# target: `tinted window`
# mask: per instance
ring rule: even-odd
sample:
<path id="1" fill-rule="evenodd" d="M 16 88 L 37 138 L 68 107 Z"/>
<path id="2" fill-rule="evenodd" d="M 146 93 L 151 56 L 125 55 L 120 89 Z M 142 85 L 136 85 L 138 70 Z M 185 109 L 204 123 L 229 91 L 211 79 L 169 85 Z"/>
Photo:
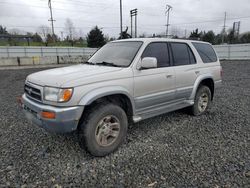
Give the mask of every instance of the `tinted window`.
<path id="1" fill-rule="evenodd" d="M 214 50 L 213 49 L 211 45 L 203 43 L 198 43 L 194 42 L 192 43 L 198 52 L 200 56 L 204 63 L 216 62 L 217 61 L 217 57 Z"/>
<path id="2" fill-rule="evenodd" d="M 171 43 L 172 53 L 173 53 L 174 65 L 177 66 L 187 65 L 191 64 L 195 64 L 196 62 L 195 58 L 192 51 L 191 50 L 187 44 L 183 43 Z"/>
<path id="3" fill-rule="evenodd" d="M 190 64 L 196 64 L 196 60 L 194 55 L 191 49 L 188 47 L 189 55 L 190 60 Z"/>
<path id="4" fill-rule="evenodd" d="M 152 43 L 148 45 L 143 53 L 142 58 L 147 57 L 155 57 L 157 60 L 157 66 L 160 67 L 166 67 L 170 66 L 169 55 L 167 45 L 166 43 Z"/>

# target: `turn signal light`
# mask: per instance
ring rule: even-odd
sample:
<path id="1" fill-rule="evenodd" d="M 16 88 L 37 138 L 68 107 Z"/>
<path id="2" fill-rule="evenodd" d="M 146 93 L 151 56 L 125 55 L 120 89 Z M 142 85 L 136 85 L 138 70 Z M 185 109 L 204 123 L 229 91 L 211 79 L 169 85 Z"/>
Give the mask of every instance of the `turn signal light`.
<path id="1" fill-rule="evenodd" d="M 73 93 L 73 89 L 61 89 L 59 95 L 59 102 L 68 102 L 71 98 Z"/>
<path id="2" fill-rule="evenodd" d="M 69 101 L 72 95 L 72 90 L 71 89 L 67 89 L 65 90 L 64 90 L 62 98 L 63 98 L 63 101 Z"/>
<path id="3" fill-rule="evenodd" d="M 48 119 L 55 119 L 56 117 L 56 116 L 55 112 L 53 112 L 43 111 L 41 114 L 42 117 Z"/>

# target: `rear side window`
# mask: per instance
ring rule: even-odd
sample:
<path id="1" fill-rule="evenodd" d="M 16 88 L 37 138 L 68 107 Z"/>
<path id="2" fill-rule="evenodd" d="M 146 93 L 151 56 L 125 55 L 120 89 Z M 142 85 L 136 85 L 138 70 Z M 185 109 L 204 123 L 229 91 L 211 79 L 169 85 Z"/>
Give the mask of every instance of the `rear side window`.
<path id="1" fill-rule="evenodd" d="M 184 43 L 170 43 L 172 50 L 174 62 L 174 66 L 180 66 L 184 65 L 195 64 L 196 62 L 196 60 L 193 54 L 193 53 L 188 45 Z"/>
<path id="2" fill-rule="evenodd" d="M 167 43 L 152 43 L 148 45 L 142 55 L 142 58 L 147 57 L 155 57 L 157 60 L 157 68 L 166 67 L 170 66 L 170 63 L 168 50 Z"/>
<path id="3" fill-rule="evenodd" d="M 215 62 L 217 61 L 217 57 L 215 52 L 211 45 L 203 43 L 200 43 L 194 42 L 192 43 L 198 52 L 201 58 L 204 63 L 210 63 Z"/>

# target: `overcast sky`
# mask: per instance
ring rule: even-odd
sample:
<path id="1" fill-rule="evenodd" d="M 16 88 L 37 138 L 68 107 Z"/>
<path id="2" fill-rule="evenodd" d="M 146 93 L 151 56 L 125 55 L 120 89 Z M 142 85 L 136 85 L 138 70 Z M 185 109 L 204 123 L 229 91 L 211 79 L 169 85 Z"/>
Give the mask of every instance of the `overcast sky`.
<path id="1" fill-rule="evenodd" d="M 224 16 L 224 12 L 227 12 L 227 29 L 232 27 L 234 21 L 241 21 L 241 32 L 250 31 L 250 0 L 162 0 L 123 0 L 123 27 L 130 26 L 130 20 L 129 11 L 134 8 L 138 9 L 138 34 L 147 33 L 148 35 L 162 33 L 166 30 L 165 24 L 166 24 L 165 10 L 166 4 L 170 4 L 173 8 L 170 14 L 170 31 L 175 33 L 177 30 L 179 35 L 184 35 L 186 29 L 188 33 L 196 28 L 203 30 L 213 30 L 218 34 L 222 29 Z M 55 23 L 55 30 L 57 34 L 61 36 L 61 31 L 66 35 L 64 24 L 66 19 L 70 18 L 73 22 L 77 32 L 86 35 L 93 26 L 97 25 L 102 28 L 103 32 L 111 37 L 117 37 L 120 31 L 119 26 L 120 22 L 119 11 L 119 0 L 97 0 L 93 1 L 89 0 L 52 0 L 52 4 Z M 50 15 L 48 7 L 48 0 L 0 0 L 0 25 L 3 25 L 9 29 L 16 28 L 20 30 L 35 32 L 40 25 L 46 25 L 50 26 L 48 19 Z"/>

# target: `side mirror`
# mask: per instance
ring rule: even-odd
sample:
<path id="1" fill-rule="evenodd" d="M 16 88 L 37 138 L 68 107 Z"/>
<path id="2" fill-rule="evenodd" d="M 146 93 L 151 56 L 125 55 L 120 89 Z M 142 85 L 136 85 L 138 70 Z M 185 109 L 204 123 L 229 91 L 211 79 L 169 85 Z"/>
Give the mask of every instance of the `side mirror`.
<path id="1" fill-rule="evenodd" d="M 142 59 L 141 64 L 141 69 L 158 68 L 157 67 L 157 59 L 154 57 L 146 57 Z"/>

